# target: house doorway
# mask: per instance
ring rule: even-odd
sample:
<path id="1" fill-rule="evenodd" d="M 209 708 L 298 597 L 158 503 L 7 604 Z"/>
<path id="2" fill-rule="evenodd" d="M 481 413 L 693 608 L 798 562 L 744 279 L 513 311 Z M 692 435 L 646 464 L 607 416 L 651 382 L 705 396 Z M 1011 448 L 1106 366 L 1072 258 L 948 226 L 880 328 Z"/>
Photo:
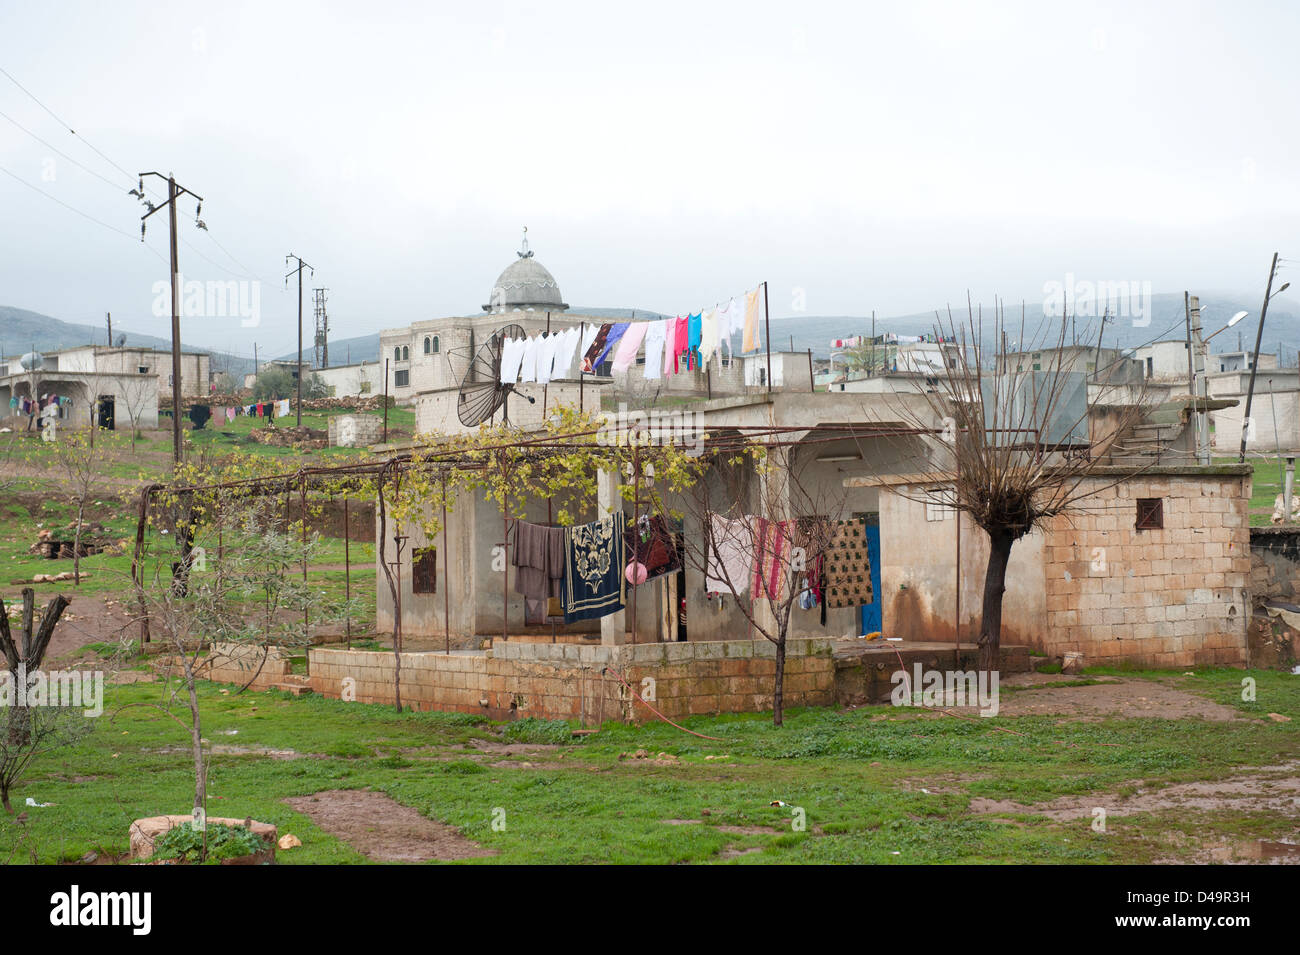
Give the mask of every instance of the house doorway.
<path id="1" fill-rule="evenodd" d="M 114 396 L 100 396 L 97 403 L 97 418 L 99 427 L 108 430 L 115 430 L 115 401 Z"/>
<path id="2" fill-rule="evenodd" d="M 854 517 L 863 519 L 866 525 L 865 530 L 867 540 L 873 602 L 860 605 L 860 626 L 862 635 L 881 631 L 883 627 L 881 577 L 881 541 L 878 511 L 854 514 Z"/>

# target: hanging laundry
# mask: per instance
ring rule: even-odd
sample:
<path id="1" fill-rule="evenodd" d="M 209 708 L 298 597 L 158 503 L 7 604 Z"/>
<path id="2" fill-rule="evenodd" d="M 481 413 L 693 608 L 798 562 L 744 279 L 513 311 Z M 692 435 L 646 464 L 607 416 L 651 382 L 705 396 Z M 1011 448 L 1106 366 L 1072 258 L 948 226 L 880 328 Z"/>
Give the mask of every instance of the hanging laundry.
<path id="1" fill-rule="evenodd" d="M 754 598 L 764 597 L 778 602 L 782 597 L 789 564 L 790 522 L 772 521 L 760 517 L 753 520 L 755 542 L 752 586 Z"/>
<path id="2" fill-rule="evenodd" d="M 558 332 L 552 332 L 540 338 L 538 348 L 536 381 L 541 384 L 548 384 L 551 378 L 555 352 L 555 347 L 558 342 Z"/>
<path id="3" fill-rule="evenodd" d="M 502 345 L 502 354 L 499 375 L 499 384 L 513 384 L 517 382 L 525 348 L 526 339 L 506 339 Z"/>
<path id="4" fill-rule="evenodd" d="M 702 314 L 701 323 L 701 331 L 699 347 L 700 366 L 706 365 L 712 358 L 719 348 L 718 331 L 717 308 L 705 310 Z"/>
<path id="5" fill-rule="evenodd" d="M 582 337 L 582 329 L 578 327 L 573 327 L 561 333 L 556 348 L 552 371 L 552 379 L 565 379 L 573 377 L 574 371 L 574 359 Z"/>
<path id="6" fill-rule="evenodd" d="M 581 366 L 581 371 L 590 374 L 594 373 L 597 363 L 596 359 L 603 353 L 608 336 L 614 327 L 613 323 L 605 323 L 600 326 L 596 334 L 584 351 Z"/>
<path id="7" fill-rule="evenodd" d="M 598 367 L 608 360 L 614 348 L 621 341 L 632 323 L 624 322 L 614 323 L 606 339 L 604 348 L 596 359 L 593 367 Z"/>
<path id="8" fill-rule="evenodd" d="M 746 294 L 742 344 L 742 352 L 747 353 L 761 347 L 758 324 L 759 302 L 759 289 Z"/>
<path id="9" fill-rule="evenodd" d="M 676 319 L 664 319 L 665 332 L 663 358 L 663 372 L 664 376 L 677 374 L 676 353 Z"/>
<path id="10" fill-rule="evenodd" d="M 289 399 L 283 399 L 279 404 L 279 416 L 283 417 L 291 414 L 291 404 Z"/>
<path id="11" fill-rule="evenodd" d="M 649 323 L 645 322 L 637 322 L 631 324 L 620 340 L 617 348 L 614 354 L 612 370 L 616 372 L 625 372 L 634 362 L 648 329 Z"/>
<path id="12" fill-rule="evenodd" d="M 675 319 L 674 332 L 673 357 L 672 363 L 673 373 L 680 373 L 681 369 L 680 362 L 681 356 L 689 349 L 689 322 L 687 317 L 679 317 Z"/>
<path id="13" fill-rule="evenodd" d="M 837 521 L 825 553 L 826 602 L 829 607 L 840 608 L 872 603 L 874 599 L 871 577 L 871 569 L 864 520 Z"/>
<path id="14" fill-rule="evenodd" d="M 565 623 L 602 617 L 623 609 L 625 604 L 624 539 L 620 525 L 623 517 L 612 515 L 591 523 L 565 528 L 565 570 L 563 607 Z"/>
<path id="15" fill-rule="evenodd" d="M 236 415 L 237 409 L 233 407 L 226 407 L 226 417 L 227 423 L 232 423 Z"/>
<path id="16" fill-rule="evenodd" d="M 541 336 L 534 336 L 526 340 L 519 378 L 520 382 L 537 382 L 537 368 L 539 351 L 541 344 Z"/>
<path id="17" fill-rule="evenodd" d="M 707 592 L 742 594 L 748 589 L 752 572 L 753 536 L 752 524 L 749 518 L 729 519 L 713 513 L 710 518 L 710 536 L 708 540 L 708 558 L 706 562 L 705 586 Z"/>
<path id="18" fill-rule="evenodd" d="M 699 367 L 699 360 L 698 353 L 701 342 L 702 324 L 702 313 L 688 315 L 688 367 L 697 371 Z"/>
<path id="19" fill-rule="evenodd" d="M 663 365 L 664 339 L 667 323 L 663 321 L 648 322 L 644 345 L 645 353 L 645 364 L 643 368 L 643 379 L 648 380 L 657 380 L 663 378 L 662 369 Z"/>
<path id="20" fill-rule="evenodd" d="M 537 601 L 562 597 L 565 572 L 565 528 L 542 525 L 516 520 L 514 524 L 515 536 L 512 563 L 516 569 L 515 592 Z"/>
<path id="21" fill-rule="evenodd" d="M 679 570 L 682 564 L 676 543 L 676 536 L 666 519 L 659 515 L 643 515 L 637 520 L 629 522 L 625 531 L 625 546 L 629 566 L 634 562 L 643 565 L 648 580 Z"/>

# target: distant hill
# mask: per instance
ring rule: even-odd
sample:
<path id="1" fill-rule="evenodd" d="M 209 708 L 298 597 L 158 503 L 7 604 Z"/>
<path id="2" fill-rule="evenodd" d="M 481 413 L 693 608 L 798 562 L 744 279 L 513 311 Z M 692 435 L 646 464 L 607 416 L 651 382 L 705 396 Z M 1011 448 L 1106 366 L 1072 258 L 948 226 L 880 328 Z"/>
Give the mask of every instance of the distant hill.
<path id="1" fill-rule="evenodd" d="M 65 322 L 47 315 L 8 306 L 0 306 L 0 354 L 7 357 L 15 357 L 31 350 L 46 351 L 90 345 L 107 345 L 107 331 L 105 327 Z M 213 369 L 227 369 L 233 374 L 241 375 L 252 370 L 252 361 L 209 349 L 186 346 L 182 343 L 186 351 L 205 352 L 213 356 Z M 171 350 L 171 340 L 133 332 L 128 329 L 119 329 L 114 326 L 114 341 L 125 335 L 127 346 Z"/>
<path id="2" fill-rule="evenodd" d="M 815 356 L 827 357 L 832 339 L 872 334 L 871 316 L 797 316 L 771 320 L 772 347 L 789 350 L 804 351 L 811 348 Z M 1132 316 L 1120 316 L 1105 324 L 1103 347 L 1135 348 L 1151 341 L 1186 338 L 1183 293 L 1164 293 L 1151 296 L 1151 315 L 1138 319 L 1147 323 L 1139 327 Z M 1211 334 L 1222 328 L 1236 311 L 1247 310 L 1248 316 L 1231 329 L 1218 334 L 1210 344 L 1213 353 L 1237 350 L 1239 334 L 1243 348 L 1253 350 L 1262 295 L 1219 293 L 1200 296 L 1204 334 Z M 1300 346 L 1300 308 L 1285 300 L 1275 299 L 1269 306 L 1261 351 L 1279 354 L 1282 365 L 1295 367 Z M 876 334 L 922 335 L 933 332 L 938 321 L 934 312 L 876 318 Z M 1044 319 L 1042 303 L 1029 303 L 1025 311 L 1025 339 L 1042 344 L 1045 334 L 1044 322 L 1060 322 L 1060 318 Z M 1100 328 L 1099 319 L 1078 317 L 1066 331 L 1067 344 L 1076 332 L 1079 342 L 1096 345 Z M 1008 302 L 1005 309 L 1005 327 L 1011 348 L 1020 336 L 1021 308 Z M 989 339 L 993 322 L 990 308 L 984 307 L 984 334 Z M 954 310 L 953 318 L 959 333 L 966 321 L 966 312 Z M 948 323 L 946 307 L 940 311 L 944 328 Z"/>

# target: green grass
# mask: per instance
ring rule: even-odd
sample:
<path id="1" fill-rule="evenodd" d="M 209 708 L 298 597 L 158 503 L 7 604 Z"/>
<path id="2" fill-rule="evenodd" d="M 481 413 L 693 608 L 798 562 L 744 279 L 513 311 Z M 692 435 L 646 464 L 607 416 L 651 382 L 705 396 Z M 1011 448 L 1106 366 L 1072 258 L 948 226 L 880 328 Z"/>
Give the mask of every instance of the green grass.
<path id="1" fill-rule="evenodd" d="M 715 862 L 730 850 L 758 849 L 737 862 L 1003 863 L 1146 862 L 1156 858 L 1190 858 L 1205 843 L 1297 836 L 1296 819 L 1229 812 L 1111 815 L 1106 835 L 1090 831 L 1089 818 L 1057 823 L 1033 812 L 1033 805 L 1062 795 L 1127 792 L 1137 787 L 1232 776 L 1300 757 L 1300 736 L 1291 725 L 1260 719 L 1226 722 L 1144 719 L 1077 722 L 1042 716 L 972 720 L 885 708 L 793 710 L 780 730 L 763 714 L 692 718 L 684 725 L 721 741 L 702 740 L 661 723 L 638 726 L 607 724 L 596 735 L 574 738 L 572 724 L 538 719 L 495 725 L 466 714 L 394 713 L 392 708 L 273 693 L 236 693 L 206 684 L 201 689 L 205 735 L 215 743 L 295 750 L 298 759 L 218 754 L 211 761 L 208 814 L 267 821 L 301 838 L 304 846 L 280 855 L 285 863 L 365 862 L 363 856 L 281 801 L 323 790 L 370 787 L 453 827 L 498 854 L 479 863 Z M 193 793 L 185 731 L 154 707 L 131 706 L 99 720 L 95 733 L 76 747 L 39 759 L 14 795 L 56 805 L 28 810 L 25 825 L 0 817 L 0 859 L 55 861 L 78 858 L 87 851 L 122 853 L 134 817 L 186 812 Z M 1203 670 L 1190 677 L 1172 673 L 1124 674 L 1169 682 L 1258 716 L 1274 711 L 1300 720 L 1300 680 L 1286 673 Z M 110 687 L 110 708 L 165 700 L 160 684 Z M 975 796 L 1017 800 L 1028 807 L 1011 817 L 972 814 L 967 807 Z M 466 744 L 472 739 L 540 745 L 524 753 L 484 752 Z M 1241 701 L 1241 680 L 1248 675 L 1257 681 L 1257 702 Z M 491 825 L 504 811 L 504 831 Z"/>

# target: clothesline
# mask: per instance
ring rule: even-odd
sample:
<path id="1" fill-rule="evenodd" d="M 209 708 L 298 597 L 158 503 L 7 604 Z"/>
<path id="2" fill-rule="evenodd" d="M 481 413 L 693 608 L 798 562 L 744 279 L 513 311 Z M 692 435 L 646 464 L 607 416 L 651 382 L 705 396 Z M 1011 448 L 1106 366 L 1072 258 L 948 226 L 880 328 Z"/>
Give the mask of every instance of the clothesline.
<path id="1" fill-rule="evenodd" d="M 563 617 L 566 623 L 606 616 L 625 608 L 627 590 L 682 568 L 673 529 L 664 517 L 644 515 L 632 521 L 619 511 L 596 521 L 574 526 L 542 525 L 516 519 L 512 563 L 516 570 L 514 590 L 534 605 L 547 604 L 547 613 L 533 616 Z"/>
<path id="2" fill-rule="evenodd" d="M 687 370 L 697 371 L 726 350 L 728 359 L 735 356 L 732 336 L 741 334 L 741 353 L 749 353 L 761 348 L 759 314 L 767 288 L 760 286 L 722 305 L 670 319 L 605 323 L 598 326 L 590 323 L 524 338 L 508 339 L 503 343 L 499 379 L 501 384 L 542 383 L 579 374 L 592 374 L 608 360 L 614 373 L 626 372 L 643 352 L 644 356 L 643 378 L 651 381 L 682 372 L 681 364 L 684 356 Z"/>

